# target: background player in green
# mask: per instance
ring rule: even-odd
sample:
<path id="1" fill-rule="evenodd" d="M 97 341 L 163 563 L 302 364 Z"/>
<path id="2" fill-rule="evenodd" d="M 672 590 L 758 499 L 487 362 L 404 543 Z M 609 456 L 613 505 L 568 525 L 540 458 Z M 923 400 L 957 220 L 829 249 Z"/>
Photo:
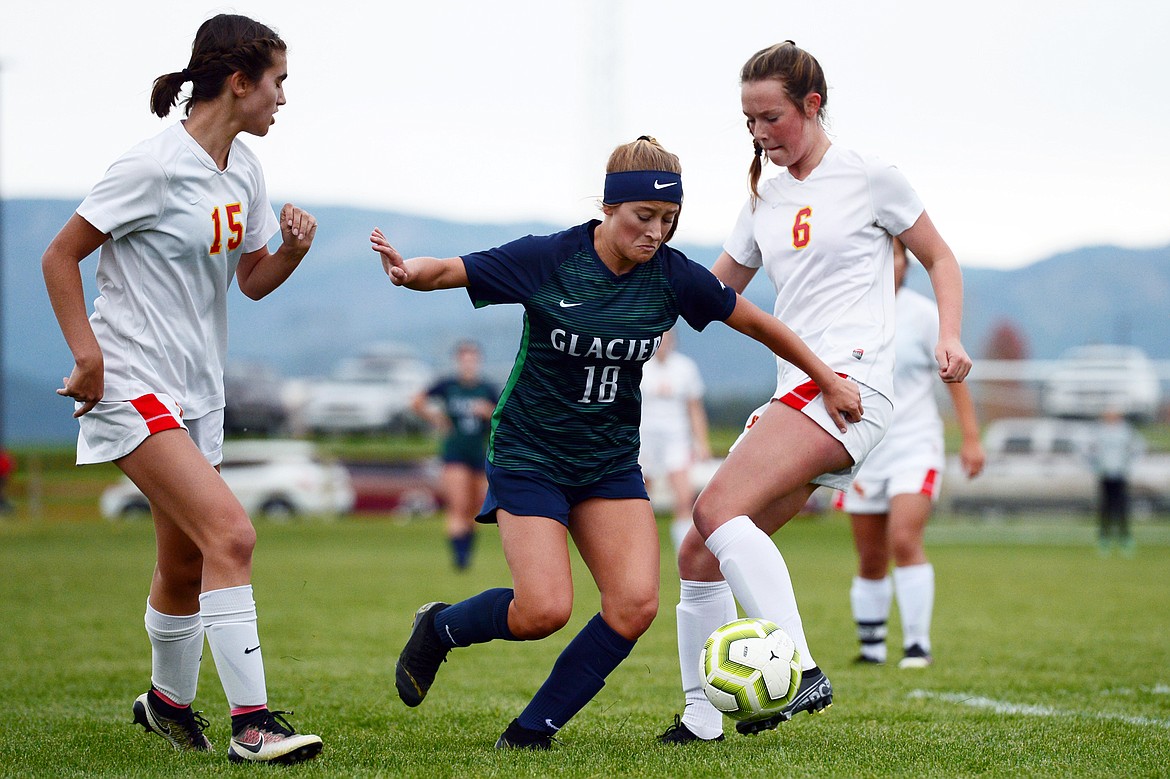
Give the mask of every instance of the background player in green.
<path id="1" fill-rule="evenodd" d="M 456 604 L 428 603 L 418 610 L 410 637 L 395 666 L 398 695 L 411 707 L 421 703 L 451 648 L 494 640 L 540 639 L 562 628 L 571 616 L 573 586 L 566 538 L 570 535 L 599 588 L 602 608 L 571 641 L 530 703 L 497 740 L 497 748 L 548 749 L 555 733 L 599 692 L 607 676 L 628 654 L 655 617 L 658 605 L 659 543 L 655 521 L 638 464 L 641 368 L 680 316 L 698 331 L 717 319 L 757 340 L 808 372 L 822 389 L 826 410 L 843 429 L 862 413 L 858 388 L 829 369 L 787 327 L 720 283 L 709 271 L 664 244 L 674 231 L 683 195 L 679 159 L 646 136 L 613 150 L 607 166 L 601 221 L 594 220 L 550 236 L 528 236 L 495 249 L 446 259 L 422 256 L 406 261 L 376 228 L 370 239 L 393 283 L 420 291 L 466 287 L 473 304 L 519 303 L 524 306 L 523 332 L 515 364 L 493 418 L 487 469 L 490 490 L 478 520 L 497 523 L 514 587 L 490 589 Z"/>
<path id="2" fill-rule="evenodd" d="M 443 434 L 441 457 L 443 463 L 442 480 L 446 534 L 451 546 L 455 567 L 461 570 L 469 566 L 474 536 L 475 517 L 484 499 L 487 484 L 484 470 L 490 419 L 499 395 L 497 388 L 481 377 L 482 355 L 479 346 L 474 341 L 464 340 L 457 344 L 455 350 L 456 374 L 441 379 L 415 397 L 412 402 L 413 410 Z"/>

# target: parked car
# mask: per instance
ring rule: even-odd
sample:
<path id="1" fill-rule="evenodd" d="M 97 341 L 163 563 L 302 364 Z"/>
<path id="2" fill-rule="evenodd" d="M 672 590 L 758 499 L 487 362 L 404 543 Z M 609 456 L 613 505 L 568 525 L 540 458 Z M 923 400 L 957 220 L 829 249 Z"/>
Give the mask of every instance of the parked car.
<path id="1" fill-rule="evenodd" d="M 1132 421 L 1150 421 L 1156 416 L 1161 400 L 1160 380 L 1154 364 L 1142 350 L 1136 347 L 1117 345 L 1094 345 L 1071 349 L 1062 355 L 1059 365 L 1041 385 L 1040 406 L 1045 414 L 1060 417 L 1094 419 L 1113 406 Z"/>
<path id="2" fill-rule="evenodd" d="M 309 441 L 268 439 L 225 441 L 221 473 L 225 481 L 250 515 L 281 519 L 304 515 L 335 515 L 351 512 L 355 499 L 354 488 L 348 473 L 340 464 L 324 462 L 316 456 L 313 444 Z M 133 483 L 124 477 L 121 481 L 107 488 L 100 497 L 101 514 L 108 519 L 137 517 L 149 514 L 149 503 Z"/>
<path id="3" fill-rule="evenodd" d="M 431 368 L 406 347 L 396 344 L 382 344 L 370 348 L 355 357 L 342 360 L 331 380 L 310 385 L 302 413 L 303 424 L 313 433 L 372 432 L 422 428 L 422 423 L 410 408 L 412 397 L 429 385 L 433 377 Z"/>
<path id="4" fill-rule="evenodd" d="M 224 413 L 224 432 L 229 435 L 249 435 L 270 436 L 278 433 L 284 429 L 288 416 L 288 411 L 283 398 L 283 379 L 271 368 L 261 363 L 245 362 L 233 362 L 226 366 L 224 377 L 226 407 Z"/>
<path id="5" fill-rule="evenodd" d="M 427 516 L 438 512 L 443 504 L 441 493 L 441 465 L 436 457 L 423 460 L 398 462 L 387 462 L 345 461 L 345 467 L 349 472 L 356 494 L 354 513 L 389 513 L 411 517 Z"/>
<path id="6" fill-rule="evenodd" d="M 963 474 L 957 455 L 948 458 L 940 501 L 943 507 L 953 511 L 990 515 L 1032 510 L 1091 512 L 1096 509 L 1098 482 L 1087 455 L 1097 423 L 1053 418 L 1010 418 L 993 421 L 985 430 L 983 441 L 987 459 L 983 472 L 973 480 Z M 1170 512 L 1170 455 L 1148 452 L 1136 464 L 1130 482 L 1130 492 L 1136 513 Z"/>

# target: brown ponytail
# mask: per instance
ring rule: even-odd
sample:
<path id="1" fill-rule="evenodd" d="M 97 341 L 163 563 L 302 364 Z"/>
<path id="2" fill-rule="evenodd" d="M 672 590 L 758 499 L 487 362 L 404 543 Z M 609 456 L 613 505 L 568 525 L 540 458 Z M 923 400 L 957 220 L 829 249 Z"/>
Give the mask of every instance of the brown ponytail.
<path id="1" fill-rule="evenodd" d="M 167 74 L 157 77 L 154 82 L 150 98 L 150 104 L 151 112 L 161 118 L 165 118 L 176 103 L 184 83 L 188 80 L 183 71 Z"/>

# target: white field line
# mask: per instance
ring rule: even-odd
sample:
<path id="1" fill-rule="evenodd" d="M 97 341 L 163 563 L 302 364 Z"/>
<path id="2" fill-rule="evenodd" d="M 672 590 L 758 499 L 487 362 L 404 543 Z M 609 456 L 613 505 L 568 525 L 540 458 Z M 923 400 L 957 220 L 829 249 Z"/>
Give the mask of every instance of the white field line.
<path id="1" fill-rule="evenodd" d="M 1170 720 L 1096 712 L 1083 712 L 1059 709 L 1043 705 L 1019 704 L 995 700 L 981 696 L 963 693 L 944 693 L 922 690 L 914 690 L 907 696 L 916 699 L 932 699 L 982 709 L 989 709 L 999 714 L 1046 717 L 1084 718 L 1123 722 L 1127 724 L 1158 727 L 1170 729 Z"/>

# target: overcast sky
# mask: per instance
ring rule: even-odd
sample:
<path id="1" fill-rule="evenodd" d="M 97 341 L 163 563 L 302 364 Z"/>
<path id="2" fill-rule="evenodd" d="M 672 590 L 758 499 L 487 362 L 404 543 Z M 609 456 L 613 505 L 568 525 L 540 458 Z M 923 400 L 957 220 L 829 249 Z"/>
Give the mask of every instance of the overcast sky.
<path id="1" fill-rule="evenodd" d="M 288 101 L 267 138 L 249 140 L 263 161 L 273 199 L 398 210 L 465 221 L 539 220 L 567 226 L 595 215 L 608 150 L 641 134 L 650 133 L 682 158 L 687 197 L 677 241 L 721 244 L 745 198 L 751 145 L 739 106 L 738 69 L 754 51 L 789 37 L 818 57 L 828 76 L 830 133 L 836 143 L 892 160 L 907 175 L 962 263 L 975 266 L 1013 267 L 1082 245 L 1155 246 L 1170 241 L 1170 4 L 1161 0 L 984 0 L 972 4 L 927 0 L 790 3 L 782 0 L 255 0 L 228 5 L 162 0 L 40 0 L 6 3 L 0 15 L 0 185 L 5 197 L 82 197 L 119 153 L 177 119 L 157 120 L 146 107 L 153 77 L 185 66 L 195 30 L 204 19 L 222 10 L 246 14 L 274 26 L 289 45 Z"/>

